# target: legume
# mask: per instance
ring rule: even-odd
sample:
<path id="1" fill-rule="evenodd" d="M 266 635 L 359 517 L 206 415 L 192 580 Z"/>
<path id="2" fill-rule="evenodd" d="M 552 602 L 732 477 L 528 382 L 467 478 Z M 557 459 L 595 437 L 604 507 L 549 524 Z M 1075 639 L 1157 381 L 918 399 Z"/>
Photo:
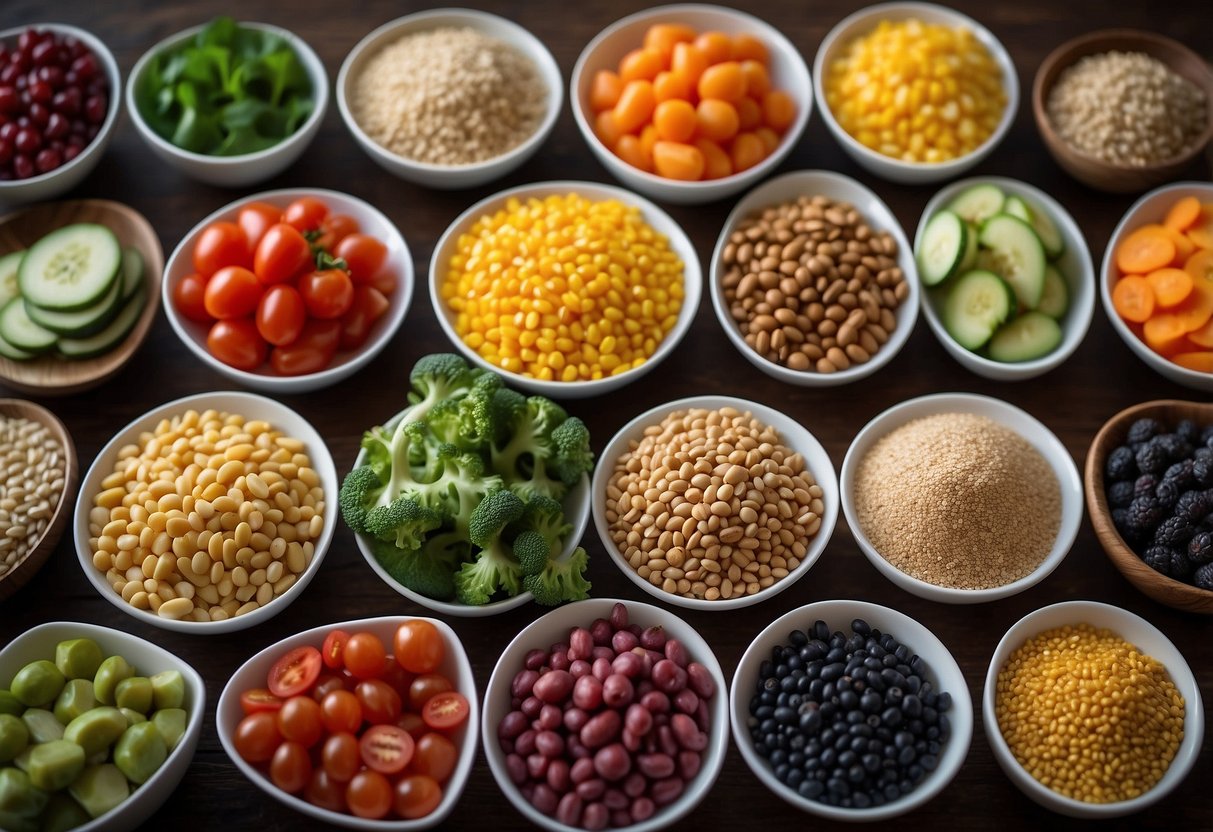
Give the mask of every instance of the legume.
<path id="1" fill-rule="evenodd" d="M 725 600 L 754 594 L 789 576 L 805 557 L 808 541 L 818 532 L 824 511 L 823 492 L 807 469 L 800 454 L 782 444 L 778 432 L 750 415 L 728 407 L 716 410 L 697 408 L 672 412 L 658 424 L 646 428 L 643 438 L 617 459 L 607 487 L 606 517 L 612 540 L 625 561 L 644 579 L 670 593 L 696 599 Z"/>
<path id="2" fill-rule="evenodd" d="M 875 549 L 897 569 L 928 583 L 959 589 L 983 589 L 1005 585 L 1033 572 L 1051 550 L 1060 524 L 1060 490 L 1056 475 L 1041 454 L 1017 433 L 981 415 L 960 413 L 944 413 L 913 420 L 879 439 L 858 464 L 854 493 L 859 525 Z"/>
<path id="3" fill-rule="evenodd" d="M 309 565 L 324 524 L 326 497 L 303 443 L 271 427 L 268 423 L 214 410 L 189 411 L 160 423 L 118 452 L 113 472 L 104 478 L 89 515 L 89 546 L 94 551 L 93 564 L 127 603 L 167 618 L 200 621 L 223 620 L 252 612 L 290 589 Z"/>
<path id="4" fill-rule="evenodd" d="M 50 523 L 65 485 L 66 461 L 64 450 L 50 429 L 40 423 L 26 418 L 0 415 L 0 577 L 14 569 L 38 543 Z"/>
<path id="5" fill-rule="evenodd" d="M 459 239 L 441 283 L 441 296 L 454 314 L 454 328 L 465 343 L 491 363 L 507 371 L 545 380 L 571 381 L 600 379 L 638 367 L 653 355 L 677 321 L 684 295 L 683 264 L 664 237 L 646 223 L 638 209 L 612 199 L 596 202 L 576 194 L 508 201 L 504 208 L 480 218 Z"/>
<path id="6" fill-rule="evenodd" d="M 768 360 L 795 370 L 831 373 L 867 362 L 888 339 L 896 325 L 895 310 L 909 294 L 909 286 L 896 262 L 897 246 L 889 232 L 874 232 L 853 206 L 821 196 L 805 196 L 773 206 L 741 221 L 721 255 L 727 270 L 722 279 L 725 298 L 747 344 Z"/>
<path id="7" fill-rule="evenodd" d="M 1184 699 L 1167 676 L 1165 667 L 1111 631 L 1083 623 L 1048 630 L 1028 640 L 1014 652 L 998 673 L 995 706 L 999 729 L 1018 762 L 1039 782 L 1064 796 L 1090 803 L 1110 803 L 1131 799 L 1148 791 L 1162 778 L 1180 746 L 1184 731 Z"/>

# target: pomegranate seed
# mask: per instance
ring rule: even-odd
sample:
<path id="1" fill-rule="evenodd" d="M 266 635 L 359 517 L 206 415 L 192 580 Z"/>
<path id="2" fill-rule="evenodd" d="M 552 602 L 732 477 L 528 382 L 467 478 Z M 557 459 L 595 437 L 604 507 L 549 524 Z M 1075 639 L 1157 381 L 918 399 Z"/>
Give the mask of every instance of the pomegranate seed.
<path id="1" fill-rule="evenodd" d="M 19 95 L 17 90 L 11 85 L 0 86 L 0 112 L 10 113 L 16 111 L 20 105 Z"/>
<path id="2" fill-rule="evenodd" d="M 83 149 L 80 145 L 74 144 L 68 144 L 65 149 L 63 154 L 65 162 L 69 162 L 78 156 Z"/>
<path id="3" fill-rule="evenodd" d="M 40 80 L 32 83 L 29 87 L 29 91 L 32 101 L 41 104 L 47 104 L 53 99 L 54 93 L 53 87 L 49 83 Z"/>
<path id="4" fill-rule="evenodd" d="M 61 153 L 52 148 L 47 148 L 39 152 L 35 160 L 35 165 L 39 173 L 47 173 L 59 167 L 63 162 Z"/>
<path id="5" fill-rule="evenodd" d="M 14 148 L 12 140 L 0 139 L 0 166 L 9 164 L 13 157 L 14 153 Z"/>
<path id="6" fill-rule="evenodd" d="M 0 140 L 11 142 L 14 141 L 16 134 L 19 129 L 18 125 L 14 122 L 9 122 L 3 125 L 0 125 Z"/>
<path id="7" fill-rule="evenodd" d="M 61 139 L 67 136 L 70 132 L 70 122 L 66 117 L 56 111 L 50 114 L 43 134 L 48 138 L 53 139 Z"/>
<path id="8" fill-rule="evenodd" d="M 44 66 L 49 65 L 57 60 L 59 56 L 59 48 L 52 38 L 47 38 L 36 45 L 31 51 L 31 58 L 35 66 Z"/>
<path id="9" fill-rule="evenodd" d="M 12 169 L 16 179 L 25 179 L 34 175 L 35 171 L 34 163 L 28 155 L 18 154 L 14 156 L 12 163 Z"/>
<path id="10" fill-rule="evenodd" d="M 82 103 L 82 96 L 78 87 L 70 86 L 56 93 L 52 99 L 52 105 L 53 109 L 67 116 L 76 116 L 80 111 Z"/>
<path id="11" fill-rule="evenodd" d="M 43 129 L 48 123 L 51 111 L 44 104 L 38 103 L 34 103 L 30 105 L 29 113 L 29 117 L 33 125 Z"/>
<path id="12" fill-rule="evenodd" d="M 70 68 L 77 76 L 81 80 L 86 81 L 91 79 L 97 75 L 98 68 L 95 58 L 90 54 L 85 54 L 73 60 Z"/>
<path id="13" fill-rule="evenodd" d="M 42 139 L 41 135 L 37 129 L 31 126 L 19 130 L 16 135 L 14 143 L 16 149 L 23 154 L 34 154 L 42 147 Z"/>
<path id="14" fill-rule="evenodd" d="M 32 28 L 28 28 L 22 31 L 18 37 L 17 45 L 20 52 L 30 52 L 42 39 L 38 32 Z"/>
<path id="15" fill-rule="evenodd" d="M 93 95 L 88 98 L 85 103 L 84 110 L 86 119 L 95 125 L 101 123 L 105 119 L 108 103 L 104 95 Z"/>

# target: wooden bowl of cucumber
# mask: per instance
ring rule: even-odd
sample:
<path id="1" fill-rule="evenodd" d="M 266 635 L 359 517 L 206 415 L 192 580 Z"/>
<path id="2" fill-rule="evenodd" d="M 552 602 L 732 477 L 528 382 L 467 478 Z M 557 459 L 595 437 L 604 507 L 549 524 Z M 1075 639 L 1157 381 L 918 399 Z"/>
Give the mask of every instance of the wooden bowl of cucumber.
<path id="1" fill-rule="evenodd" d="M 38 204 L 0 218 L 0 384 L 31 394 L 60 395 L 78 392 L 98 385 L 119 372 L 148 334 L 158 307 L 164 260 L 159 240 L 147 219 L 130 207 L 108 200 L 89 199 Z"/>
<path id="2" fill-rule="evenodd" d="M 1061 364 L 1077 349 L 1089 327 L 1095 304 L 1095 275 L 1090 253 L 1081 231 L 1068 212 L 1048 194 L 1026 183 L 1004 178 L 984 177 L 959 181 L 944 188 L 928 202 L 913 242 L 921 284 L 922 311 L 938 341 L 959 363 L 978 375 L 1003 382 L 1036 378 Z"/>

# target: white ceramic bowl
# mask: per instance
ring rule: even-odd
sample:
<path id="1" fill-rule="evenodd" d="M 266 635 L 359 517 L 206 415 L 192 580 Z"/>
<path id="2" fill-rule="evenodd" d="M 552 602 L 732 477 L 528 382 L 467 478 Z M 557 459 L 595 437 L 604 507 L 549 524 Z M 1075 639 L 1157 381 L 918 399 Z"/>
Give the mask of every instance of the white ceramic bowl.
<path id="1" fill-rule="evenodd" d="M 1019 88 L 1017 73 L 1008 51 L 990 31 L 972 18 L 941 5 L 919 2 L 891 2 L 866 7 L 846 17 L 828 33 L 818 49 L 814 62 L 814 91 L 827 127 L 846 153 L 867 171 L 888 181 L 913 185 L 941 182 L 959 175 L 985 159 L 1006 136 L 1018 110 Z M 881 20 L 901 21 L 915 18 L 923 22 L 968 28 L 987 49 L 1001 70 L 1006 100 L 1006 106 L 996 129 L 984 143 L 971 153 L 945 162 L 933 164 L 905 162 L 879 153 L 866 147 L 841 128 L 828 106 L 824 89 L 825 72 L 855 39 L 870 33 Z"/>
<path id="2" fill-rule="evenodd" d="M 611 598 L 593 598 L 560 607 L 544 615 L 522 629 L 503 651 L 495 666 L 486 688 L 481 727 L 484 751 L 494 778 L 510 803 L 532 824 L 554 832 L 575 832 L 579 827 L 568 826 L 536 810 L 510 779 L 497 733 L 498 724 L 510 710 L 510 686 L 515 674 L 524 667 L 524 658 L 529 650 L 567 641 L 570 631 L 576 627 L 589 627 L 596 618 L 609 618 L 615 603 L 625 603 L 629 614 L 629 622 L 643 627 L 662 626 L 667 637 L 679 639 L 686 647 L 692 660 L 705 666 L 715 681 L 717 690 L 709 705 L 711 722 L 708 732 L 708 747 L 703 751 L 700 771 L 677 800 L 659 809 L 647 820 L 624 827 L 631 832 L 652 832 L 672 826 L 689 813 L 708 795 L 722 767 L 728 746 L 727 683 L 711 647 L 696 629 L 667 610 L 651 605 Z"/>
<path id="3" fill-rule="evenodd" d="M 300 596 L 320 568 L 339 522 L 336 497 L 339 483 L 332 458 L 322 438 L 312 425 L 295 411 L 276 401 L 247 392 L 219 391 L 192 395 L 159 405 L 126 425 L 101 449 L 81 481 L 73 521 L 76 554 L 85 576 L 103 598 L 125 613 L 146 624 L 193 635 L 210 635 L 228 633 L 252 627 L 275 616 Z M 101 491 L 101 482 L 111 473 L 120 448 L 135 443 L 142 433 L 152 431 L 161 420 L 171 418 L 192 409 L 202 412 L 211 409 L 266 421 L 285 435 L 303 441 L 313 469 L 317 472 L 326 498 L 323 531 L 314 544 L 314 554 L 307 568 L 287 591 L 253 612 L 227 620 L 204 622 L 163 618 L 153 612 L 138 609 L 129 604 L 110 586 L 104 574 L 92 564 L 93 553 L 89 546 L 88 516 L 95 496 Z"/>
<path id="4" fill-rule="evenodd" d="M 148 781 L 133 791 L 125 801 L 109 812 L 77 828 L 77 832 L 127 832 L 138 828 L 170 798 L 190 766 L 201 734 L 206 704 L 206 691 L 203 679 L 188 663 L 156 644 L 120 630 L 88 623 L 56 621 L 34 627 L 22 633 L 0 651 L 0 679 L 4 685 L 26 664 L 39 659 L 53 660 L 56 646 L 60 641 L 87 637 L 96 642 L 106 656 L 121 654 L 141 675 L 148 676 L 167 670 L 179 670 L 185 683 L 184 709 L 189 713 L 185 733 L 163 764 Z"/>
<path id="5" fill-rule="evenodd" d="M 914 241 L 915 252 L 919 248 L 925 228 L 931 218 L 963 191 L 980 184 L 990 184 L 1025 201 L 1032 207 L 1044 210 L 1054 222 L 1062 236 L 1065 248 L 1056 265 L 1066 281 L 1069 292 L 1069 308 L 1060 323 L 1063 334 L 1062 342 L 1050 354 L 1034 360 L 1016 363 L 999 362 L 962 347 L 947 331 L 940 317 L 943 300 L 952 282 L 920 292 L 923 313 L 937 340 L 960 364 L 976 374 L 999 381 L 1015 381 L 1035 378 L 1059 366 L 1076 351 L 1088 330 L 1093 313 L 1095 300 L 1095 276 L 1090 253 L 1081 229 L 1066 209 L 1046 192 L 1024 182 L 1000 177 L 975 177 L 953 183 L 940 190 L 928 203 L 921 217 Z"/>
<path id="6" fill-rule="evenodd" d="M 799 142 L 809 118 L 813 104 L 813 90 L 804 60 L 796 46 L 777 28 L 746 12 L 715 5 L 701 4 L 681 4 L 657 7 L 632 14 L 607 27 L 586 46 L 577 60 L 570 82 L 570 97 L 574 118 L 589 148 L 609 172 L 629 188 L 659 201 L 677 204 L 700 204 L 728 197 L 754 185 L 777 167 Z M 676 181 L 643 171 L 625 162 L 604 145 L 594 132 L 589 97 L 593 78 L 599 70 L 617 71 L 620 60 L 628 53 L 642 46 L 645 31 L 652 25 L 664 22 L 687 24 L 699 32 L 720 31 L 731 35 L 745 33 L 758 36 L 767 47 L 770 55 L 769 71 L 773 88 L 785 90 L 796 103 L 796 117 L 774 152 L 753 167 L 721 179 L 695 182 Z"/>
<path id="7" fill-rule="evenodd" d="M 429 283 L 430 295 L 437 320 L 449 340 L 472 364 L 502 374 L 510 385 L 530 393 L 557 399 L 583 398 L 612 392 L 638 379 L 654 369 L 675 349 L 691 327 L 702 296 L 702 276 L 698 254 L 684 231 L 667 213 L 651 202 L 629 191 L 613 186 L 577 181 L 553 181 L 520 186 L 497 193 L 478 202 L 461 214 L 446 230 L 434 248 L 430 266 Z M 452 314 L 442 298 L 440 288 L 460 235 L 467 231 L 480 217 L 498 211 L 511 199 L 525 200 L 574 193 L 597 202 L 611 199 L 638 207 L 645 222 L 667 238 L 669 247 L 683 262 L 684 299 L 676 323 L 651 357 L 640 366 L 620 374 L 596 380 L 567 382 L 541 380 L 506 371 L 491 364 L 466 345 L 455 331 Z"/>
<path id="8" fill-rule="evenodd" d="M 136 130 L 155 155 L 188 177 L 210 185 L 229 188 L 241 188 L 265 181 L 284 171 L 300 157 L 318 133 L 328 104 L 329 83 L 324 64 L 307 43 L 290 31 L 269 24 L 241 21 L 238 26 L 279 35 L 293 49 L 308 75 L 312 85 L 313 111 L 294 133 L 273 146 L 257 152 L 233 156 L 218 156 L 196 153 L 179 148 L 160 136 L 145 122 L 137 103 L 137 91 L 142 75 L 151 60 L 165 50 L 189 40 L 203 29 L 203 25 L 192 27 L 162 40 L 142 55 L 130 73 L 126 87 L 127 107 Z"/>
<path id="9" fill-rule="evenodd" d="M 460 798 L 476 755 L 480 710 L 472 668 L 464 647 L 453 629 L 441 620 L 411 616 L 392 616 L 339 622 L 310 629 L 288 637 L 265 648 L 244 662 L 231 676 L 220 696 L 216 712 L 216 728 L 222 746 L 233 763 L 249 780 L 267 794 L 294 810 L 326 824 L 371 832 L 412 832 L 440 825 L 452 811 Z M 426 620 L 439 630 L 445 640 L 446 653 L 438 672 L 447 677 L 467 699 L 469 706 L 468 720 L 450 737 L 459 749 L 458 763 L 443 789 L 443 798 L 431 814 L 416 820 L 382 820 L 366 819 L 322 808 L 277 788 L 263 770 L 246 762 L 236 750 L 234 743 L 236 728 L 245 715 L 240 704 L 241 693 L 250 689 L 264 687 L 271 667 L 279 658 L 295 648 L 306 646 L 321 647 L 327 634 L 334 629 L 340 628 L 350 633 L 369 632 L 379 636 L 391 654 L 393 637 L 400 625 L 409 620 Z"/>
<path id="10" fill-rule="evenodd" d="M 373 360 L 394 337 L 408 311 L 416 282 L 411 253 L 402 235 L 391 220 L 371 204 L 351 195 L 316 188 L 298 188 L 265 192 L 239 199 L 205 217 L 178 243 L 167 263 L 163 285 L 163 308 L 173 330 L 194 355 L 218 373 L 244 386 L 272 394 L 293 394 L 317 390 L 337 383 L 351 376 Z M 317 197 L 329 206 L 331 213 L 350 215 L 358 221 L 362 232 L 376 237 L 386 245 L 388 254 L 383 268 L 394 272 L 399 278 L 388 309 L 372 326 L 365 343 L 358 350 L 338 352 L 328 367 L 317 372 L 295 376 L 284 376 L 276 373 L 267 362 L 254 372 L 237 369 L 217 359 L 207 348 L 208 325 L 189 320 L 178 312 L 173 295 L 178 283 L 193 272 L 192 255 L 195 244 L 207 226 L 216 221 L 235 221 L 241 208 L 253 202 L 265 202 L 285 209 L 292 201 L 305 196 Z"/>
<path id="11" fill-rule="evenodd" d="M 1203 203 L 1213 202 L 1213 183 L 1190 181 L 1162 186 L 1140 197 L 1129 209 L 1114 230 L 1105 250 L 1099 280 L 1099 291 L 1103 306 L 1113 328 L 1128 346 L 1144 363 L 1172 382 L 1208 393 L 1213 392 L 1213 373 L 1205 373 L 1181 367 L 1151 350 L 1119 315 L 1112 304 L 1111 293 L 1121 274 L 1115 263 L 1115 252 L 1122 240 L 1138 228 L 1146 224 L 1161 223 L 1171 205 L 1177 200 L 1190 195 L 1195 196 Z"/>
<path id="12" fill-rule="evenodd" d="M 559 67 L 547 47 L 526 29 L 506 18 L 478 10 L 455 8 L 439 8 L 407 15 L 381 25 L 358 42 L 346 57 L 339 71 L 336 84 L 337 104 L 345 125 L 359 145 L 379 166 L 402 179 L 431 188 L 446 189 L 471 188 L 502 177 L 520 166 L 535 153 L 551 133 L 563 104 L 563 79 Z M 440 27 L 470 28 L 511 45 L 532 60 L 548 91 L 546 112 L 535 132 L 523 142 L 502 155 L 480 162 L 458 165 L 443 165 L 421 162 L 394 153 L 376 142 L 366 134 L 354 117 L 350 104 L 354 83 L 366 62 L 381 48 L 393 43 L 407 35 L 435 29 Z"/>
<path id="13" fill-rule="evenodd" d="M 51 200 L 72 189 L 86 178 L 97 165 L 112 137 L 121 106 L 122 84 L 118 65 L 112 53 L 100 39 L 86 30 L 63 23 L 34 23 L 0 31 L 0 42 L 14 45 L 19 34 L 29 28 L 41 31 L 51 30 L 62 36 L 74 37 L 89 48 L 102 68 L 109 84 L 107 112 L 97 136 L 72 160 L 49 172 L 25 179 L 0 182 L 0 208 L 9 207 L 24 203 Z"/>
<path id="14" fill-rule="evenodd" d="M 760 632 L 742 655 L 733 678 L 729 701 L 733 738 L 747 764 L 762 783 L 784 801 L 801 810 L 836 821 L 865 822 L 885 821 L 920 807 L 940 793 L 951 781 L 962 766 L 970 745 L 974 722 L 972 702 L 964 676 L 949 650 L 929 629 L 905 614 L 877 604 L 848 600 L 833 600 L 812 603 L 793 610 L 776 619 Z M 892 635 L 924 660 L 927 667 L 926 677 L 938 692 L 950 693 L 954 704 L 947 713 L 952 731 L 939 758 L 938 766 L 911 792 L 881 806 L 863 809 L 836 807 L 804 797 L 775 777 L 771 764 L 756 752 L 749 728 L 749 704 L 757 689 L 761 664 L 770 659 L 773 648 L 786 645 L 790 631 L 810 629 L 817 620 L 824 620 L 832 631 L 849 633 L 850 623 L 860 617 L 873 628 Z"/>
<path id="15" fill-rule="evenodd" d="M 595 468 L 591 488 L 594 525 L 604 549 L 613 562 L 632 583 L 650 595 L 668 604 L 704 611 L 731 610 L 759 603 L 785 590 L 805 575 L 822 555 L 834 530 L 839 509 L 839 490 L 834 468 L 828 454 L 817 439 L 796 420 L 775 409 L 760 403 L 726 396 L 708 395 L 675 400 L 650 409 L 626 423 L 606 445 Z M 657 425 L 673 411 L 695 408 L 717 409 L 731 407 L 743 412 L 749 412 L 758 420 L 776 429 L 783 444 L 802 455 L 807 470 L 823 491 L 824 512 L 819 529 L 808 544 L 808 548 L 799 565 L 784 578 L 751 595 L 715 600 L 688 598 L 668 592 L 642 578 L 624 558 L 611 537 L 609 524 L 606 518 L 607 490 L 617 460 L 629 452 L 632 444 L 639 442 L 648 427 Z"/>
<path id="16" fill-rule="evenodd" d="M 1198 757 L 1204 732 L 1204 716 L 1200 691 L 1193 674 L 1181 653 L 1161 631 L 1138 615 L 1116 606 L 1092 601 L 1067 601 L 1042 608 L 1028 614 L 1010 628 L 996 647 L 986 676 L 982 707 L 982 716 L 987 739 L 1002 770 L 1020 790 L 1039 805 L 1069 817 L 1096 819 L 1108 819 L 1138 812 L 1160 801 L 1184 780 Z M 1038 782 L 1016 760 L 999 729 L 995 708 L 997 676 L 1011 654 L 1033 636 L 1054 628 L 1080 623 L 1109 629 L 1164 665 L 1170 680 L 1184 698 L 1184 735 L 1179 748 L 1166 773 L 1154 787 L 1137 798 L 1106 804 L 1087 803 L 1061 795 Z"/>
<path id="17" fill-rule="evenodd" d="M 854 179 L 839 173 L 813 170 L 788 173 L 770 180 L 747 194 L 736 206 L 727 218 L 712 255 L 709 287 L 716 316 L 729 339 L 743 356 L 762 372 L 789 384 L 808 387 L 825 387 L 842 385 L 870 376 L 894 358 L 909 338 L 917 318 L 920 291 L 914 254 L 894 214 L 875 193 Z M 723 264 L 723 252 L 731 235 L 741 221 L 759 213 L 766 208 L 805 196 L 819 195 L 851 203 L 875 232 L 888 231 L 898 245 L 897 262 L 904 274 L 910 293 L 895 311 L 897 325 L 889 339 L 868 362 L 834 373 L 825 374 L 814 371 L 798 371 L 767 360 L 746 343 L 736 322 L 731 316 L 722 283 L 726 270 Z"/>
<path id="18" fill-rule="evenodd" d="M 1017 594 L 1040 582 L 1059 566 L 1071 548 L 1083 516 L 1082 483 L 1075 463 L 1066 448 L 1046 426 L 1025 411 L 998 399 L 968 393 L 941 393 L 908 400 L 879 414 L 860 431 L 850 445 L 841 467 L 840 486 L 843 512 L 857 544 L 875 568 L 895 584 L 914 595 L 943 603 L 972 604 L 995 600 Z M 986 589 L 970 590 L 939 586 L 914 577 L 896 568 L 873 547 L 859 522 L 854 495 L 858 465 L 876 442 L 887 434 L 913 420 L 942 413 L 969 413 L 986 417 L 1018 434 L 1038 451 L 1052 469 L 1058 480 L 1061 506 L 1059 528 L 1051 550 L 1036 569 L 1024 577 L 1005 585 Z"/>

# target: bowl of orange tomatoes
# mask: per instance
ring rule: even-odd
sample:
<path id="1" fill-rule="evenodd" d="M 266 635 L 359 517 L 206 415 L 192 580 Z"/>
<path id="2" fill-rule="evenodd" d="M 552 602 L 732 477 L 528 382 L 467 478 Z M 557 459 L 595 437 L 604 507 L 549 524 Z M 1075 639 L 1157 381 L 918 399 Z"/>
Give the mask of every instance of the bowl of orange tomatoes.
<path id="1" fill-rule="evenodd" d="M 165 312 L 174 331 L 199 359 L 234 382 L 262 392 L 291 394 L 316 390 L 342 381 L 373 360 L 393 337 L 407 313 L 415 283 L 411 253 L 402 235 L 385 215 L 365 201 L 344 193 L 315 189 L 287 189 L 256 194 L 227 205 L 203 219 L 180 242 L 168 260 L 163 287 Z"/>

